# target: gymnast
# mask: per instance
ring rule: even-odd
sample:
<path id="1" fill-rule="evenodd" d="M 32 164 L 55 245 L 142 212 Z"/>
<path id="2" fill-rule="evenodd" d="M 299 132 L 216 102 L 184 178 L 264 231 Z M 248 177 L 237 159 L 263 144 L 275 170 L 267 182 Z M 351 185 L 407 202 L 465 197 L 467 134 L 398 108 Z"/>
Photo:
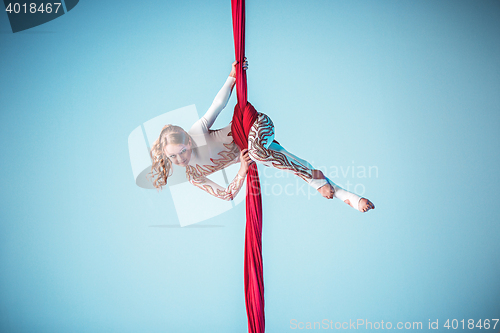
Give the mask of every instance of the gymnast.
<path id="1" fill-rule="evenodd" d="M 212 104 L 204 116 L 195 123 L 188 132 L 178 126 L 172 125 L 164 126 L 152 147 L 150 153 L 152 164 L 150 175 L 151 180 L 156 188 L 160 189 L 167 184 L 167 178 L 173 174 L 172 164 L 185 167 L 187 180 L 194 185 L 214 196 L 226 200 L 233 200 L 241 188 L 250 165 L 255 162 L 289 172 L 299 177 L 305 181 L 327 199 L 338 198 L 362 213 L 375 208 L 374 204 L 367 199 L 345 190 L 334 183 L 319 170 L 314 169 L 311 164 L 290 153 L 274 140 L 274 126 L 270 118 L 263 113 L 259 113 L 248 135 L 248 148 L 241 151 L 234 141 L 231 135 L 231 125 L 215 130 L 211 128 L 217 117 L 227 104 L 236 81 L 236 60 L 232 65 L 232 69 L 225 83 L 216 96 Z M 239 171 L 226 189 L 205 177 L 237 162 L 241 163 Z M 242 69 L 247 70 L 249 63 L 245 60 Z"/>

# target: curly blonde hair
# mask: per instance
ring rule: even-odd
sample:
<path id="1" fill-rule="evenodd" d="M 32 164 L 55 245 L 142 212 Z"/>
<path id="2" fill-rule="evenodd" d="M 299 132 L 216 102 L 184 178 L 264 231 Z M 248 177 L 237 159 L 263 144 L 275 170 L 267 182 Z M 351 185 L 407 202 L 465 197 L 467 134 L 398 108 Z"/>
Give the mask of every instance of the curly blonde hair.
<path id="1" fill-rule="evenodd" d="M 160 189 L 167 184 L 167 178 L 173 173 L 172 164 L 169 158 L 164 155 L 164 149 L 167 144 L 183 144 L 187 145 L 191 140 L 192 147 L 195 148 L 195 142 L 185 130 L 179 126 L 169 124 L 163 127 L 158 138 L 154 143 L 150 151 L 150 155 L 152 162 L 151 172 L 148 174 L 155 188 Z"/>

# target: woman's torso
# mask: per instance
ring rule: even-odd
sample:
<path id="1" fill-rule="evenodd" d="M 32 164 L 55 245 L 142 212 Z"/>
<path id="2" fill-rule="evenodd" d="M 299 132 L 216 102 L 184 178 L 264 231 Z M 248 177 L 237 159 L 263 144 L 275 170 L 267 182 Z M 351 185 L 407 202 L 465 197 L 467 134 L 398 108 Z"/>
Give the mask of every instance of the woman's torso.
<path id="1" fill-rule="evenodd" d="M 239 162 L 239 157 L 240 151 L 233 139 L 231 133 L 231 124 L 221 129 L 205 131 L 201 133 L 197 131 L 190 131 L 190 135 L 196 144 L 190 161 L 186 169 L 186 175 L 189 180 L 204 177 L 227 167 L 228 166 Z"/>

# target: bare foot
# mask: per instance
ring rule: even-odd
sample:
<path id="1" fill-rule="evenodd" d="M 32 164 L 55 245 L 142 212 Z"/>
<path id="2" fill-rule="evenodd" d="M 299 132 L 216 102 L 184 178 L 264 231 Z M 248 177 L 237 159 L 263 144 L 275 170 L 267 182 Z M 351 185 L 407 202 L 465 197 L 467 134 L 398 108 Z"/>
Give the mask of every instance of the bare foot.
<path id="1" fill-rule="evenodd" d="M 318 187 L 318 192 L 324 197 L 328 199 L 332 199 L 335 192 L 333 186 L 328 183 L 327 183 L 319 188 Z M 313 179 L 325 179 L 325 177 L 321 170 L 312 170 L 312 173 Z"/>
<path id="2" fill-rule="evenodd" d="M 332 186 L 328 183 L 318 189 L 318 192 L 324 197 L 328 199 L 332 199 L 335 191 L 334 190 Z"/>
<path id="3" fill-rule="evenodd" d="M 365 198 L 361 198 L 358 204 L 358 210 L 362 212 L 366 212 L 371 209 L 375 209 L 375 207 L 373 203 L 372 202 Z M 351 203 L 350 200 L 346 199 L 344 202 L 354 208 Z"/>

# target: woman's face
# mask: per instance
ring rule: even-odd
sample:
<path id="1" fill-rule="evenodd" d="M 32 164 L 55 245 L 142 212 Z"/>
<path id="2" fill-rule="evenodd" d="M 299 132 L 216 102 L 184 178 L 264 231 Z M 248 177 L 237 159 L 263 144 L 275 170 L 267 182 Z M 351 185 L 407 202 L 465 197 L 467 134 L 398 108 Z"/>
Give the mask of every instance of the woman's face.
<path id="1" fill-rule="evenodd" d="M 169 144 L 165 146 L 164 153 L 170 160 L 174 164 L 184 167 L 186 167 L 190 160 L 192 152 L 192 146 L 190 140 L 187 145 L 181 144 Z"/>

